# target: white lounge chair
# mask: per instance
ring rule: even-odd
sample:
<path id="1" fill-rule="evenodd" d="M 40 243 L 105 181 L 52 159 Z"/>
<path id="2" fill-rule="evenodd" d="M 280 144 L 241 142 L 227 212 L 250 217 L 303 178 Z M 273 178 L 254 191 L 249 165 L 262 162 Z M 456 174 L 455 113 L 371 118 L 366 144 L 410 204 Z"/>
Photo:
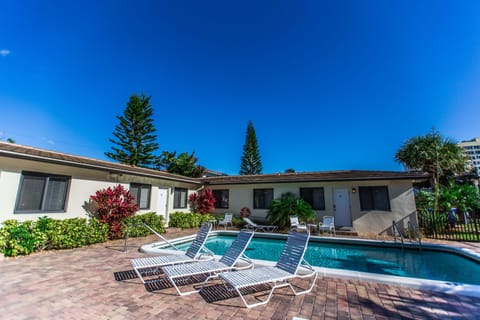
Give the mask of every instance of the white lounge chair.
<path id="1" fill-rule="evenodd" d="M 162 269 L 167 280 L 174 286 L 180 296 L 186 295 L 200 291 L 202 289 L 196 289 L 189 291 L 181 291 L 179 287 L 182 283 L 182 280 L 186 279 L 190 282 L 198 275 L 209 275 L 205 281 L 205 283 L 221 272 L 251 268 L 253 265 L 249 258 L 244 255 L 244 253 L 254 234 L 254 232 L 250 230 L 241 230 L 238 234 L 236 238 L 232 244 L 222 257 L 218 260 L 201 261 L 194 263 L 167 266 Z M 238 265 L 239 260 L 243 260 L 243 265 Z"/>
<path id="2" fill-rule="evenodd" d="M 306 230 L 308 229 L 306 224 L 304 223 L 300 223 L 298 217 L 295 215 L 290 215 L 290 221 L 291 229 L 294 228 L 295 228 L 299 230 Z"/>
<path id="3" fill-rule="evenodd" d="M 278 261 L 274 267 L 260 267 L 253 269 L 221 273 L 217 275 L 230 290 L 235 290 L 242 300 L 247 308 L 255 307 L 264 304 L 268 303 L 275 289 L 283 287 L 289 287 L 295 295 L 306 294 L 312 290 L 317 278 L 318 274 L 304 259 L 304 257 L 310 235 L 309 231 L 303 232 L 299 232 L 295 230 L 291 230 L 286 243 L 280 256 Z M 255 303 L 248 303 L 241 289 L 257 286 L 258 285 L 267 285 L 271 288 L 266 300 Z M 313 277 L 311 285 L 305 290 L 297 292 L 290 282 L 292 279 Z"/>
<path id="4" fill-rule="evenodd" d="M 272 225 L 259 225 L 255 223 L 248 218 L 247 217 L 243 217 L 243 219 L 247 224 L 245 227 L 248 229 L 254 230 L 256 232 L 260 231 L 265 232 L 274 232 L 279 227 Z"/>
<path id="5" fill-rule="evenodd" d="M 201 227 L 195 238 L 190 246 L 185 252 L 184 254 L 174 254 L 170 255 L 154 256 L 132 259 L 130 261 L 134 270 L 143 283 L 145 283 L 144 277 L 150 275 L 155 275 L 160 268 L 168 265 L 188 263 L 202 260 L 210 260 L 214 258 L 214 254 L 205 247 L 205 243 L 211 230 L 212 226 L 211 224 L 203 224 Z"/>
<path id="6" fill-rule="evenodd" d="M 332 216 L 323 216 L 323 220 L 322 224 L 319 224 L 319 232 L 322 231 L 328 231 L 329 235 L 330 234 L 336 235 L 335 230 L 334 217 Z"/>
<path id="7" fill-rule="evenodd" d="M 233 217 L 233 213 L 225 213 L 224 219 L 218 221 L 218 227 L 222 226 L 223 225 L 225 230 L 226 229 L 227 229 L 229 223 L 232 228 L 233 224 L 232 221 Z"/>

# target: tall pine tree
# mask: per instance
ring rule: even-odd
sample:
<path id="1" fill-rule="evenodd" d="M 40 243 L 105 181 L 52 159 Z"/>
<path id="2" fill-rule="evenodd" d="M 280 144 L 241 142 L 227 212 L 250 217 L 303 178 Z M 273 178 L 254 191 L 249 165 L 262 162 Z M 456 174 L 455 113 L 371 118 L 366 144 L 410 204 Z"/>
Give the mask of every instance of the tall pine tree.
<path id="1" fill-rule="evenodd" d="M 241 175 L 246 175 L 261 174 L 263 169 L 256 135 L 253 125 L 252 121 L 249 121 L 247 128 L 246 136 L 246 140 L 243 149 L 243 154 L 241 158 L 241 167 L 239 173 Z"/>
<path id="2" fill-rule="evenodd" d="M 142 167 L 152 168 L 159 157 L 152 153 L 158 149 L 156 130 L 153 123 L 153 109 L 150 100 L 151 96 L 146 97 L 143 93 L 140 97 L 134 93 L 130 98 L 123 115 L 116 118 L 120 121 L 115 127 L 113 134 L 116 139 L 109 139 L 110 142 L 113 143 L 112 152 L 105 152 L 106 156 L 121 163 Z"/>

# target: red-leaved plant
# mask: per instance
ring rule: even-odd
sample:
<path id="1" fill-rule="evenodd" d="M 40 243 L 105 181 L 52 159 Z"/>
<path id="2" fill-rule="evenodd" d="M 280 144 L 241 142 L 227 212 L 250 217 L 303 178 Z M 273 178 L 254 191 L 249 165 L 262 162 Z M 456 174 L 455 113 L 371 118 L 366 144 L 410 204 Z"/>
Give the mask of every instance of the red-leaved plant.
<path id="1" fill-rule="evenodd" d="M 100 190 L 90 197 L 95 205 L 95 211 L 94 215 L 102 222 L 108 224 L 109 228 L 109 239 L 115 239 L 122 237 L 122 221 L 126 218 L 135 214 L 135 213 L 139 208 L 132 194 L 121 185 Z"/>
<path id="2" fill-rule="evenodd" d="M 202 193 L 198 194 L 199 193 L 194 193 L 189 196 L 189 200 L 190 206 L 192 211 L 197 213 L 202 214 L 212 213 L 215 208 L 215 204 L 216 200 L 213 193 L 210 189 L 204 189 Z"/>

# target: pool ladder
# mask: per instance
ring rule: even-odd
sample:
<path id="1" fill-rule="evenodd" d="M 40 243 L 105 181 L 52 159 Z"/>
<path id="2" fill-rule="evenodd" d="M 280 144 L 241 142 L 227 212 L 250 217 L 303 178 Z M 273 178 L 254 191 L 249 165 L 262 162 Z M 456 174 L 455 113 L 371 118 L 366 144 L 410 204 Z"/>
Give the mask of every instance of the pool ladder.
<path id="1" fill-rule="evenodd" d="M 169 241 L 156 231 L 147 224 L 145 223 L 140 223 L 142 224 L 137 224 L 129 225 L 126 230 L 125 234 L 124 247 L 123 251 L 126 252 L 127 250 L 127 243 L 128 239 L 129 231 L 131 227 L 135 227 L 142 226 L 148 229 L 154 234 L 162 240 L 167 243 L 171 246 L 176 250 L 178 250 L 178 249 L 174 244 Z"/>
<path id="2" fill-rule="evenodd" d="M 416 236 L 415 240 L 416 239 L 418 240 L 419 248 L 420 251 L 422 251 L 421 236 L 416 227 L 409 220 L 408 222 L 408 236 L 411 243 L 412 239 L 412 231 Z M 400 237 L 402 249 L 404 249 L 404 236 L 398 225 L 395 221 L 392 221 L 392 229 L 395 243 L 397 240 L 397 232 L 399 236 Z"/>

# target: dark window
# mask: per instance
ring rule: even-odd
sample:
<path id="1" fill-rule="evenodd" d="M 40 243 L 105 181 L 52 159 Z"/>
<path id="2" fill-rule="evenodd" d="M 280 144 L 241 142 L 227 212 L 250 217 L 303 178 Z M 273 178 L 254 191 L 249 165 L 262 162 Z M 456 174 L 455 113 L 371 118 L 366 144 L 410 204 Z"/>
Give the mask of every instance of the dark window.
<path id="1" fill-rule="evenodd" d="M 359 187 L 360 203 L 361 209 L 362 211 L 371 210 L 375 210 L 390 211 L 390 202 L 388 192 L 388 188 L 385 186 L 377 186 L 373 187 Z"/>
<path id="2" fill-rule="evenodd" d="M 185 188 L 175 188 L 174 193 L 174 208 L 187 208 L 187 194 L 188 190 Z"/>
<path id="3" fill-rule="evenodd" d="M 273 189 L 254 189 L 254 209 L 268 209 L 270 206 L 273 200 Z"/>
<path id="4" fill-rule="evenodd" d="M 229 208 L 229 190 L 213 190 L 213 194 L 216 200 L 215 204 L 215 208 Z"/>
<path id="5" fill-rule="evenodd" d="M 324 190 L 325 189 L 321 187 L 319 188 L 300 188 L 300 197 L 312 206 L 312 209 L 317 210 L 325 210 Z"/>
<path id="6" fill-rule="evenodd" d="M 139 206 L 139 209 L 149 209 L 150 207 L 150 203 L 151 185 L 145 184 L 140 184 L 132 183 L 130 186 L 130 191 L 131 193 L 134 197 L 138 206 Z"/>
<path id="7" fill-rule="evenodd" d="M 54 212 L 65 212 L 66 200 L 70 178 L 66 176 L 60 176 L 36 173 L 22 173 L 21 181 L 16 204 L 15 212 L 20 213 Z"/>

